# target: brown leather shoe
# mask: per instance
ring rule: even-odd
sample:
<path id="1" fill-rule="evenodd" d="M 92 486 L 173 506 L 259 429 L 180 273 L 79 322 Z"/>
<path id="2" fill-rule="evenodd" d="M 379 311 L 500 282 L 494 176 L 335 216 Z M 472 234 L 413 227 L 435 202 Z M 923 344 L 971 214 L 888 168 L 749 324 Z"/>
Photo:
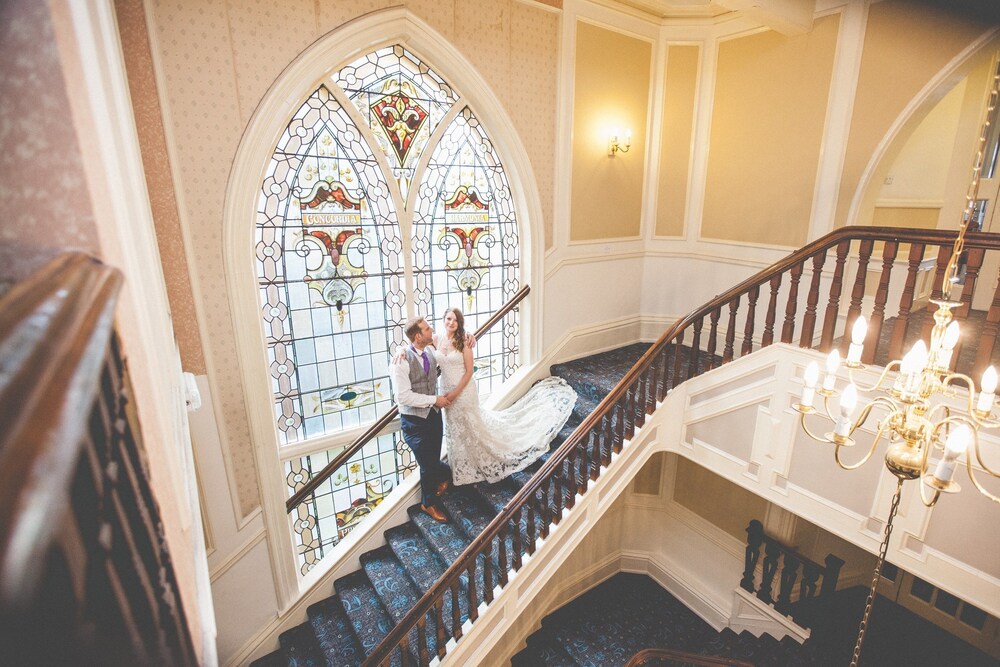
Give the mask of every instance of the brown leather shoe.
<path id="1" fill-rule="evenodd" d="M 437 485 L 435 489 L 435 493 L 438 497 L 442 495 L 451 489 L 452 485 L 448 480 L 444 480 Z"/>
<path id="2" fill-rule="evenodd" d="M 445 523 L 449 520 L 439 507 L 433 506 L 421 505 L 421 510 L 431 517 L 431 518 L 440 523 Z"/>

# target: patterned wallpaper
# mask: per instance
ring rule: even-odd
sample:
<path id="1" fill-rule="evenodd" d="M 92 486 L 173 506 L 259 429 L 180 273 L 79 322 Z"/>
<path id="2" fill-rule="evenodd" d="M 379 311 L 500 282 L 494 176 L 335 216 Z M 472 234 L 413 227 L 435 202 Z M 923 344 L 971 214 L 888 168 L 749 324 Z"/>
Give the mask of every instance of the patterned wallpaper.
<path id="1" fill-rule="evenodd" d="M 0 4 L 0 106 L 0 199 L 4 204 L 4 220 L 0 227 L 0 279 L 13 280 L 24 277 L 60 251 L 71 248 L 99 254 L 99 242 L 83 168 L 80 149 L 69 113 L 69 104 L 47 4 L 36 0 L 8 0 Z"/>
<path id="2" fill-rule="evenodd" d="M 547 9 L 515 0 L 409 0 L 393 2 L 385 0 L 240 0 L 151 0 L 152 22 L 160 52 L 156 55 L 166 86 L 164 105 L 168 107 L 179 164 L 184 223 L 191 238 L 205 324 L 201 336 L 213 359 L 220 422 L 243 515 L 248 514 L 260 503 L 229 305 L 225 289 L 222 217 L 226 184 L 239 140 L 254 110 L 280 72 L 307 46 L 345 22 L 375 10 L 402 5 L 432 26 L 464 54 L 505 106 L 528 152 L 542 198 L 545 245 L 551 245 L 554 166 L 555 97 L 560 15 Z"/>
<path id="3" fill-rule="evenodd" d="M 150 202 L 176 337 L 184 370 L 200 375 L 207 373 L 197 322 L 190 278 L 167 149 L 158 92 L 156 88 L 145 17 L 142 0 L 116 0 L 114 4 L 120 32 L 128 79 Z"/>

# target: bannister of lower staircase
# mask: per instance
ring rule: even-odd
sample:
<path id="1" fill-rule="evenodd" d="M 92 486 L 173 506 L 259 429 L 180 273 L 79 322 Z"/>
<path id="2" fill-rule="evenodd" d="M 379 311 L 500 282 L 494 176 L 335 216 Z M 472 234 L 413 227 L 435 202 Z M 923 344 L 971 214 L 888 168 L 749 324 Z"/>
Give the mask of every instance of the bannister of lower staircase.
<path id="1" fill-rule="evenodd" d="M 718 667 L 754 667 L 754 664 L 746 661 L 691 653 L 669 649 L 652 648 L 643 650 L 637 653 L 626 663 L 625 667 L 639 667 L 655 661 L 658 663 L 668 661 L 679 666 Z"/>
<path id="2" fill-rule="evenodd" d="M 384 414 L 363 433 L 351 443 L 328 464 L 300 487 L 286 502 L 286 512 L 290 513 L 307 498 L 325 481 L 368 443 L 371 439 L 377 435 L 398 416 L 398 407 L 393 407 Z M 517 292 L 474 333 L 477 338 L 481 337 L 515 308 L 530 293 L 530 286 L 525 285 Z"/>
<path id="3" fill-rule="evenodd" d="M 98 391 L 100 374 L 113 327 L 115 300 L 122 283 L 121 273 L 80 252 L 58 256 L 37 273 L 12 287 L 0 301 L 0 403 L 5 407 L 0 413 L 0 599 L 6 605 L 19 605 L 30 599 L 41 570 L 39 565 L 60 527 L 58 517 L 70 511 L 67 494 L 86 428 L 85 418 Z"/>
<path id="4" fill-rule="evenodd" d="M 839 309 L 845 263 L 852 242 L 860 241 L 867 250 L 875 241 L 921 245 L 950 246 L 957 237 L 958 231 L 873 227 L 843 227 L 823 236 L 724 292 L 675 322 L 646 352 L 505 507 L 367 658 L 364 665 L 384 665 L 394 650 L 407 642 L 407 632 L 426 621 L 426 615 L 441 605 L 441 600 L 466 572 L 473 574 L 477 558 L 499 537 L 502 542 L 510 521 L 515 525 L 536 505 L 536 495 L 545 493 L 551 480 L 558 489 L 563 484 L 575 485 L 577 493 L 584 493 L 595 474 L 590 464 L 598 456 L 602 466 L 610 460 L 611 451 L 617 452 L 670 389 L 698 374 L 700 330 L 707 319 L 715 328 L 720 317 L 713 312 L 727 305 L 731 310 L 728 321 L 735 323 L 739 299 L 748 296 L 748 311 L 741 354 L 753 352 L 754 314 L 760 294 L 769 294 L 767 339 L 773 334 L 780 283 L 783 274 L 795 271 L 795 290 L 805 262 L 812 260 L 813 274 L 807 299 L 807 314 L 813 312 L 812 328 L 819 309 L 818 289 L 823 262 L 815 258 L 837 247 L 837 260 L 822 328 L 821 346 L 831 345 Z M 1000 250 L 1000 233 L 967 233 L 965 240 L 966 249 Z M 793 300 L 788 301 L 781 329 L 782 342 L 792 343 L 797 315 Z M 683 343 L 687 329 L 694 328 L 694 341 L 690 350 L 686 377 L 680 378 L 684 366 Z M 722 361 L 727 363 L 735 356 L 733 343 L 728 340 Z M 865 274 L 863 270 L 857 272 L 852 292 L 860 283 L 863 295 Z M 882 288 L 876 298 L 876 308 L 883 308 L 886 290 Z M 514 569 L 520 568 L 520 552 L 511 555 Z M 812 348 L 813 341 L 802 337 L 800 347 Z M 515 552 L 520 545 L 520 534 L 513 530 Z M 471 620 L 475 621 L 475 600 L 471 600 Z M 669 345 L 673 345 L 673 360 L 666 359 Z M 528 539 L 527 553 L 533 553 L 533 539 Z M 570 509 L 575 502 L 572 494 L 565 505 Z M 562 479 L 563 468 L 568 468 L 569 480 Z M 577 465 L 591 474 L 576 474 Z M 911 262 L 910 273 L 916 271 L 916 264 Z M 491 567 L 487 558 L 484 567 Z"/>

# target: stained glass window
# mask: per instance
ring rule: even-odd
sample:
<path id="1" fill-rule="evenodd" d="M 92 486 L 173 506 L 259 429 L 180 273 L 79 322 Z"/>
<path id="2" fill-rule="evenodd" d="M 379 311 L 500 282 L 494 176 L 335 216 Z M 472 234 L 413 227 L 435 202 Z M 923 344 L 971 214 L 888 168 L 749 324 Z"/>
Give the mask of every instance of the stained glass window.
<path id="1" fill-rule="evenodd" d="M 327 88 L 321 87 L 302 105 L 281 136 L 262 185 L 257 218 L 256 252 L 261 304 L 266 333 L 279 441 L 289 443 L 370 422 L 392 406 L 387 362 L 391 344 L 401 341 L 405 309 L 399 227 L 387 184 L 371 150 L 346 113 Z"/>
<path id="2" fill-rule="evenodd" d="M 437 321 L 449 305 L 463 308 L 470 332 L 506 302 L 519 288 L 518 232 L 511 189 L 492 141 L 466 102 L 448 83 L 406 48 L 394 44 L 374 51 L 339 69 L 302 104 L 281 135 L 261 186 L 256 224 L 256 266 L 270 368 L 276 429 L 282 446 L 372 423 L 393 405 L 387 364 L 396 346 L 405 341 L 401 325 L 414 313 Z M 476 344 L 476 377 L 482 392 L 487 394 L 518 367 L 518 315 L 515 311 Z M 404 245 L 411 245 L 412 269 L 404 268 Z"/>
<path id="3" fill-rule="evenodd" d="M 367 122 L 377 143 L 388 159 L 401 192 L 403 201 L 407 198 L 417 163 L 432 134 L 455 101 L 454 93 L 444 81 L 403 47 L 395 44 L 366 55 L 340 70 L 334 81 L 344 89 Z"/>
<path id="4" fill-rule="evenodd" d="M 418 191 L 413 223 L 413 260 L 415 275 L 414 300 L 419 313 L 437 321 L 448 307 L 458 307 L 465 313 L 467 330 L 473 330 L 512 297 L 519 287 L 518 235 L 511 190 L 505 173 L 491 141 L 469 108 L 465 107 L 454 119 L 433 151 Z M 512 374 L 518 365 L 518 321 L 516 311 L 482 338 L 475 349 L 476 378 L 483 393 L 487 393 Z"/>

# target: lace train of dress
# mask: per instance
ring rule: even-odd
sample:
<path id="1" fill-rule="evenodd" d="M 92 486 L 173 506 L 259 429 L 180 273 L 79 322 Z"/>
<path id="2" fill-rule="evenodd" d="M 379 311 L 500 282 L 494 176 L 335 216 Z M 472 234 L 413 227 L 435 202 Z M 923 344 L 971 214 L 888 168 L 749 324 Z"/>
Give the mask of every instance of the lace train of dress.
<path id="1" fill-rule="evenodd" d="M 549 377 L 538 382 L 512 406 L 500 411 L 481 409 L 476 382 L 470 381 L 454 403 L 444 410 L 445 440 L 454 483 L 460 485 L 481 481 L 496 482 L 527 467 L 548 449 L 550 443 L 569 418 L 577 398 L 576 392 L 561 378 Z M 446 393 L 457 385 L 465 371 L 463 353 L 450 349 L 435 352 L 441 371 L 442 390 Z"/>

